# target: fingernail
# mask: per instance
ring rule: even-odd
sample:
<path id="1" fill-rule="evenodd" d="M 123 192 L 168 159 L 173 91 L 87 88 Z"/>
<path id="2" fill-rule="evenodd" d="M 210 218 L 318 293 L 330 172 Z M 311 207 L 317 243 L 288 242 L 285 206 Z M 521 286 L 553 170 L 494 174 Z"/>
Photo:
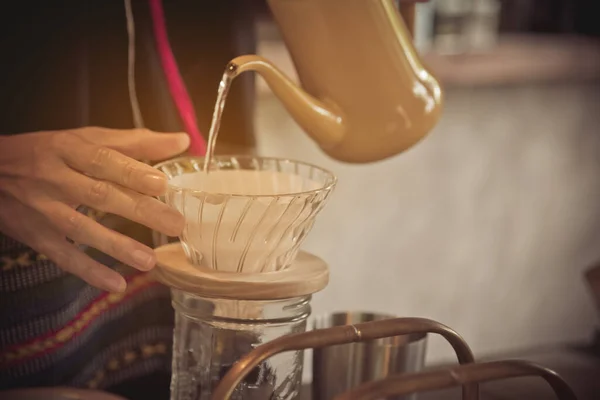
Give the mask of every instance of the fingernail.
<path id="1" fill-rule="evenodd" d="M 106 279 L 107 289 L 112 292 L 116 292 L 121 293 L 125 291 L 127 286 L 127 284 L 125 280 L 121 275 L 113 277 L 114 276 L 112 276 Z"/>
<path id="2" fill-rule="evenodd" d="M 166 190 L 167 186 L 167 180 L 164 174 L 149 173 L 143 177 L 143 183 L 146 188 L 150 191 L 157 193 L 163 194 Z"/>
<path id="3" fill-rule="evenodd" d="M 127 284 L 125 280 L 121 275 L 114 271 L 108 268 L 104 267 L 98 268 L 90 268 L 90 278 L 85 280 L 97 287 L 102 288 L 110 292 L 122 292 L 126 290 Z"/>
<path id="4" fill-rule="evenodd" d="M 185 150 L 189 147 L 190 143 L 190 138 L 188 134 L 184 133 L 178 133 L 176 134 L 177 138 L 177 142 L 179 147 L 180 147 L 181 151 Z"/>
<path id="5" fill-rule="evenodd" d="M 135 266 L 144 271 L 148 271 L 154 267 L 155 261 L 154 255 L 142 250 L 135 250 L 132 254 L 132 258 L 135 264 Z"/>

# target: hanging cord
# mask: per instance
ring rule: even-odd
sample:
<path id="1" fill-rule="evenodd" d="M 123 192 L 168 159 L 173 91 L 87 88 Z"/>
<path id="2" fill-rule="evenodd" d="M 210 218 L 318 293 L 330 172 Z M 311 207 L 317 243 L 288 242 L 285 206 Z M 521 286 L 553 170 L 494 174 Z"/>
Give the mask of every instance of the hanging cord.
<path id="1" fill-rule="evenodd" d="M 139 104 L 136 90 L 135 71 L 135 58 L 136 54 L 135 27 L 134 18 L 132 8 L 131 0 L 124 0 L 127 23 L 128 41 L 128 81 L 129 97 L 133 115 L 134 127 L 139 129 L 144 128 L 144 123 Z"/>
<path id="2" fill-rule="evenodd" d="M 171 95 L 177 108 L 185 129 L 190 137 L 191 142 L 189 152 L 193 155 L 205 155 L 207 146 L 205 140 L 201 134 L 197 126 L 197 120 L 192 102 L 186 89 L 181 76 L 170 46 L 166 29 L 164 12 L 161 0 L 149 0 L 150 7 L 153 23 L 154 33 L 157 49 L 160 56 L 164 74 L 167 80 Z"/>

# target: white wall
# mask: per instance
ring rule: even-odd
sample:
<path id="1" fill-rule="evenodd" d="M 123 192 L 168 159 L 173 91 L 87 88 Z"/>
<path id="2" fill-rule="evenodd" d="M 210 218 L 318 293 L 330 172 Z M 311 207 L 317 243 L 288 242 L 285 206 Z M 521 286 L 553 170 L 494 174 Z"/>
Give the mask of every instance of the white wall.
<path id="1" fill-rule="evenodd" d="M 364 310 L 433 318 L 451 326 L 464 336 L 478 355 L 513 349 L 588 339 L 597 320 L 581 272 L 600 257 L 600 110 L 597 86 L 565 85 L 531 87 L 455 89 L 447 92 L 447 105 L 442 122 L 426 140 L 407 153 L 381 163 L 357 166 L 345 165 L 327 158 L 301 131 L 272 96 L 262 96 L 257 109 L 260 154 L 289 157 L 316 163 L 334 171 L 340 179 L 338 188 L 303 247 L 329 261 L 332 283 L 313 300 L 315 315 L 338 310 Z M 431 339 L 429 361 L 439 361 L 453 356 L 443 341 Z"/>

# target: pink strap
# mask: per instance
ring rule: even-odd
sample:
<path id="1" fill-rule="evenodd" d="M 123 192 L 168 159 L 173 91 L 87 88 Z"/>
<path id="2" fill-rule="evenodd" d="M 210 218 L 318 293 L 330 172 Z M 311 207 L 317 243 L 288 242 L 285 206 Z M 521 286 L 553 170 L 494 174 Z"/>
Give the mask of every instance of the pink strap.
<path id="1" fill-rule="evenodd" d="M 186 89 L 181 76 L 170 46 L 167 33 L 164 12 L 161 0 L 149 0 L 157 49 L 160 56 L 162 65 L 168 84 L 171 95 L 178 110 L 185 129 L 190 137 L 191 143 L 189 151 L 193 155 L 205 155 L 207 146 L 205 140 L 198 129 L 197 124 L 197 120 L 192 102 Z"/>

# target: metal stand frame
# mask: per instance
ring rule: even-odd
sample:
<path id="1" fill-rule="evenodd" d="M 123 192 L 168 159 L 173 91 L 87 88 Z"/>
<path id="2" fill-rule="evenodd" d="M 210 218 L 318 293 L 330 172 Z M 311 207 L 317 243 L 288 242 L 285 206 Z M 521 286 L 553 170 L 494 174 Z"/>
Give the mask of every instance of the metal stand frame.
<path id="1" fill-rule="evenodd" d="M 237 386 L 251 370 L 267 359 L 279 353 L 366 341 L 402 335 L 432 333 L 439 334 L 451 344 L 457 356 L 459 366 L 424 372 L 416 373 L 393 375 L 378 381 L 369 382 L 339 396 L 334 400 L 373 400 L 390 396 L 462 386 L 462 400 L 479 400 L 479 382 L 491 381 L 514 377 L 539 376 L 545 379 L 555 392 L 559 400 L 577 400 L 575 394 L 565 381 L 554 371 L 526 361 L 514 360 L 476 363 L 471 349 L 461 336 L 449 327 L 432 320 L 420 318 L 395 318 L 352 325 L 340 326 L 281 337 L 258 347 L 237 362 L 225 376 L 213 393 L 212 400 L 228 400 Z"/>

